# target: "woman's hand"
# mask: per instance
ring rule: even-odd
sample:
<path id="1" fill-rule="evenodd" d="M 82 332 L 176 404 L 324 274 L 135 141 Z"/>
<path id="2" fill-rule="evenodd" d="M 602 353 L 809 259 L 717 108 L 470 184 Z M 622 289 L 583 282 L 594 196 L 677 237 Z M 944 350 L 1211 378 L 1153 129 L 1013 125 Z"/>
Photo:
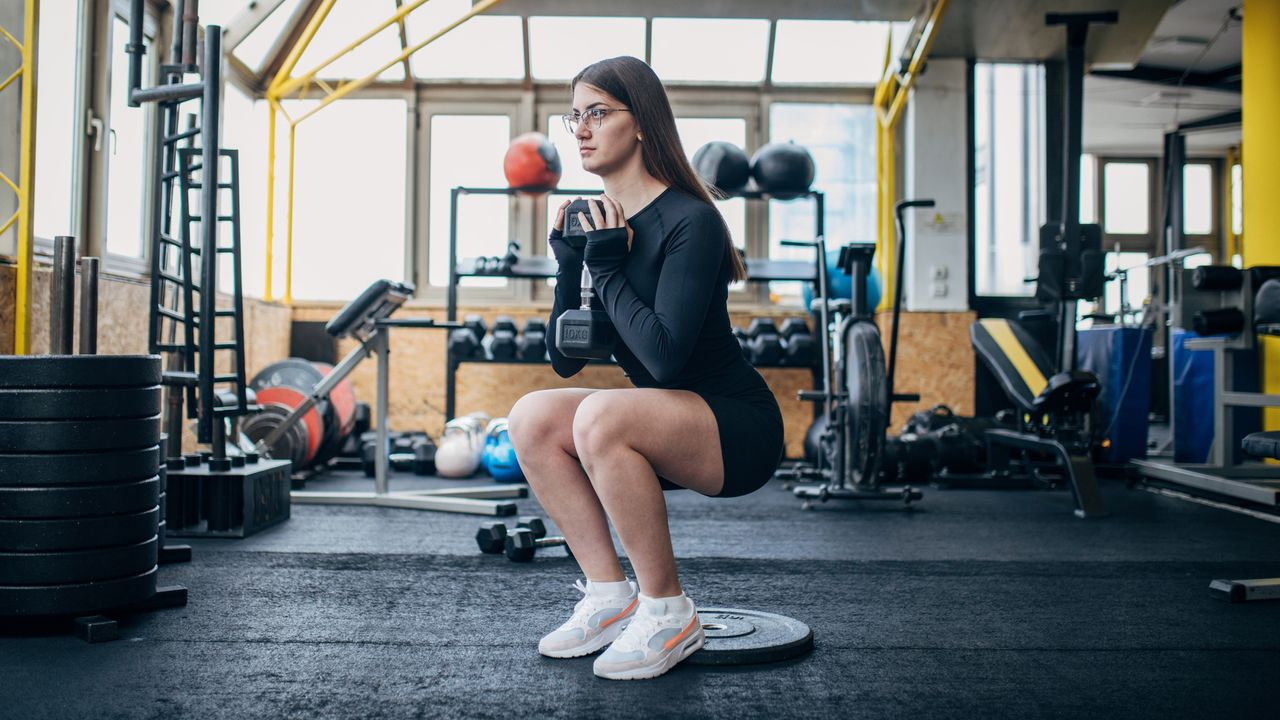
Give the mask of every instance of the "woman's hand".
<path id="1" fill-rule="evenodd" d="M 553 226 L 556 231 L 563 233 L 564 229 L 565 213 L 566 209 L 570 204 L 572 200 L 566 200 L 558 207 L 556 218 Z"/>
<path id="2" fill-rule="evenodd" d="M 581 250 L 575 248 L 566 241 L 563 236 L 565 217 L 565 211 L 571 201 L 565 200 L 560 206 L 557 212 L 556 220 L 548 240 L 552 253 L 560 265 L 570 268 L 581 268 L 583 261 L 583 255 Z"/>
<path id="3" fill-rule="evenodd" d="M 592 215 L 589 224 L 583 213 L 579 212 L 579 222 L 585 227 L 591 227 L 596 230 L 602 230 L 616 228 L 626 228 L 628 252 L 632 246 L 633 232 L 626 220 L 625 213 L 622 207 L 617 201 L 605 194 L 601 194 L 598 203 L 587 203 Z"/>

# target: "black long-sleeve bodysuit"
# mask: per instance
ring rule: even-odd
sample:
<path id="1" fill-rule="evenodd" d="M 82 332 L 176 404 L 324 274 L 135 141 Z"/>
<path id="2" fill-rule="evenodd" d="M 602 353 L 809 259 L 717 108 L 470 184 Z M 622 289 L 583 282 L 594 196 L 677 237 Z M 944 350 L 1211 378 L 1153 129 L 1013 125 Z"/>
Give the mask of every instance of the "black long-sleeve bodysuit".
<path id="1" fill-rule="evenodd" d="M 727 308 L 730 268 L 723 263 L 726 229 L 719 212 L 707 203 L 670 187 L 627 221 L 634 232 L 629 251 L 625 227 L 588 232 L 585 252 L 579 253 L 568 246 L 556 230 L 549 239 L 559 261 L 554 304 L 549 324 L 548 350 L 553 369 L 564 378 L 580 371 L 588 361 L 564 356 L 555 348 L 555 321 L 565 309 L 580 306 L 580 273 L 584 260 L 592 276 L 598 303 L 614 322 L 618 337 L 613 356 L 635 387 L 690 390 L 705 399 L 717 420 L 726 478 L 720 496 L 743 495 L 761 487 L 771 477 L 783 454 L 783 426 L 778 402 L 758 372 L 743 358 L 737 339 L 733 336 Z"/>

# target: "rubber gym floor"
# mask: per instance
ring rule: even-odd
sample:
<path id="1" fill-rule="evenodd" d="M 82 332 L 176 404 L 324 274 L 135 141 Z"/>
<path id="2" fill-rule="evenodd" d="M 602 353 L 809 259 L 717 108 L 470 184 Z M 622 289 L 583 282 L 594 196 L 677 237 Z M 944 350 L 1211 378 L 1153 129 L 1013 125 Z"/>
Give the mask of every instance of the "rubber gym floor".
<path id="1" fill-rule="evenodd" d="M 472 537 L 480 517 L 382 508 L 295 506 L 289 522 L 243 541 L 195 540 L 193 562 L 162 567 L 160 583 L 189 587 L 188 606 L 138 615 L 121 623 L 121 640 L 93 645 L 44 630 L 0 637 L 0 716 L 11 718 L 554 717 L 847 717 L 1010 718 L 1059 717 L 1274 717 L 1275 680 L 1280 671 L 1280 603 L 1225 604 L 1209 598 L 1210 579 L 1280 576 L 1280 525 L 1107 481 L 1108 519 L 1075 519 L 1067 492 L 933 490 L 911 511 L 896 505 L 830 503 L 807 513 L 776 483 L 742 499 L 712 500 L 687 492 L 668 493 L 672 533 L 687 593 L 702 606 L 740 607 L 790 615 L 811 625 L 816 649 L 806 657 L 777 664 L 723 668 L 681 666 L 656 681 L 612 682 L 593 677 L 590 659 L 550 660 L 536 654 L 537 638 L 563 620 L 575 600 L 576 565 L 556 548 L 523 565 L 478 553 Z M 308 489 L 365 489 L 363 477 L 309 483 Z M 441 483 L 433 480 L 395 480 L 393 490 Z M 520 501 L 521 513 L 542 513 L 532 498 Z"/>

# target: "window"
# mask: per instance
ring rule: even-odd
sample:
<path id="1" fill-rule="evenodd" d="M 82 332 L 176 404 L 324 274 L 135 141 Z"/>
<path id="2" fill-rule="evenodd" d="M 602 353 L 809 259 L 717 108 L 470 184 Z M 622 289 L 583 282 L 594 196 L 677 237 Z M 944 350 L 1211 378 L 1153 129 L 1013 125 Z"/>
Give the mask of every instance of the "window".
<path id="1" fill-rule="evenodd" d="M 38 183 L 34 197 L 33 231 L 35 236 L 46 238 L 75 234 L 73 201 L 81 195 L 74 186 L 76 151 L 79 141 L 75 120 L 77 116 L 76 89 L 77 55 L 65 51 L 64 39 L 77 37 L 78 3 L 44 3 L 41 9 L 38 67 L 39 77 L 36 128 L 36 176 Z"/>
<path id="2" fill-rule="evenodd" d="M 779 20 L 776 25 L 773 66 L 770 79 L 777 84 L 820 84 L 829 83 L 875 85 L 882 76 L 886 47 L 891 28 L 893 32 L 893 63 L 903 47 L 909 23 L 861 22 L 813 20 Z"/>
<path id="3" fill-rule="evenodd" d="M 1148 253 L 1136 252 L 1108 252 L 1105 256 L 1104 266 L 1107 273 L 1111 273 L 1119 269 L 1127 269 L 1127 306 L 1134 311 L 1141 309 L 1150 294 L 1149 282 L 1150 278 L 1150 269 L 1141 266 L 1149 259 Z M 1119 280 L 1107 282 L 1105 287 L 1104 306 L 1109 313 L 1116 314 L 1121 313 L 1121 288 Z"/>
<path id="4" fill-rule="evenodd" d="M 853 242 L 874 242 L 876 238 L 875 120 L 873 107 L 865 105 L 773 103 L 770 114 L 770 142 L 793 141 L 807 148 L 814 159 L 816 172 L 813 188 L 824 193 L 826 243 L 829 250 Z M 769 258 L 813 260 L 813 250 L 780 246 L 783 239 L 815 240 L 815 201 L 811 199 L 769 202 Z M 784 301 L 799 301 L 800 283 L 770 283 L 770 292 Z"/>
<path id="5" fill-rule="evenodd" d="M 416 78 L 427 79 L 458 78 L 481 79 L 518 79 L 524 77 L 524 60 L 522 23 L 519 17 L 476 16 L 450 31 L 412 55 L 409 62 Z M 413 11 L 405 18 L 409 48 L 417 45 L 466 14 L 472 7 L 470 0 L 432 0 Z"/>
<path id="6" fill-rule="evenodd" d="M 1035 275 L 1038 255 L 1039 227 L 1046 221 L 1043 185 L 1045 148 L 1044 109 L 1045 86 L 1043 66 L 1036 65 L 977 63 L 974 70 L 974 273 L 976 294 L 983 296 L 1031 296 L 1035 287 L 1023 279 Z"/>
<path id="7" fill-rule="evenodd" d="M 391 0 L 339 0 L 333 7 L 296 65 L 294 75 L 308 72 L 337 53 L 393 15 L 396 10 L 396 4 Z M 337 59 L 318 72 L 318 78 L 356 79 L 364 77 L 398 56 L 402 51 L 397 24 L 392 24 Z M 397 62 L 379 75 L 378 80 L 391 81 L 402 80 L 404 76 L 403 64 Z"/>
<path id="8" fill-rule="evenodd" d="M 107 230 L 105 246 L 108 253 L 140 260 L 144 258 L 144 213 L 146 209 L 147 167 L 150 155 L 147 151 L 149 115 L 157 110 L 154 105 L 131 109 L 128 104 L 129 80 L 128 66 L 129 56 L 124 50 L 128 36 L 128 25 L 121 17 L 113 17 L 112 24 L 110 91 L 110 128 L 103 138 L 104 148 L 108 156 L 109 180 L 107 184 Z M 144 68 L 143 83 L 146 87 L 154 84 L 153 73 Z M 148 64 L 155 58 L 153 53 L 146 56 Z M 146 43 L 151 44 L 154 38 L 146 37 Z"/>
<path id="9" fill-rule="evenodd" d="M 1214 198 L 1213 167 L 1206 163 L 1186 163 L 1183 169 L 1183 232 L 1187 235 L 1208 235 L 1214 232 L 1213 214 Z"/>
<path id="10" fill-rule="evenodd" d="M 347 300 L 356 296 L 377 278 L 404 279 L 407 105 L 402 99 L 338 101 L 297 126 L 294 209 L 293 295 L 296 299 Z M 286 236 L 287 138 L 283 153 L 278 149 L 276 253 L 283 263 Z M 285 107 L 294 118 L 315 106 L 311 101 L 290 101 Z M 253 228 L 247 225 L 245 235 L 252 234 Z"/>
<path id="11" fill-rule="evenodd" d="M 228 82 L 223 91 L 222 147 L 239 150 L 239 171 L 242 268 L 242 291 L 260 298 L 265 287 L 265 229 L 267 138 L 266 134 L 268 105 L 265 101 L 253 101 L 232 83 Z M 287 124 L 280 116 L 277 120 L 277 159 L 287 158 Z M 283 273 L 283 234 L 277 232 L 275 260 L 280 263 L 278 270 Z M 278 219 L 284 211 L 285 185 L 277 194 L 275 212 Z M 221 289 L 229 292 L 229 274 L 219 272 Z M 301 124 L 300 129 L 315 121 L 331 109 L 327 109 Z M 299 145 L 298 150 L 306 153 L 309 149 Z M 282 162 L 278 172 L 285 167 Z"/>
<path id="12" fill-rule="evenodd" d="M 1107 162 L 1104 166 L 1103 180 L 1104 184 L 1103 210 L 1104 216 L 1104 233 L 1109 234 L 1145 235 L 1149 233 L 1150 205 L 1150 166 L 1144 162 Z"/>
<path id="13" fill-rule="evenodd" d="M 1231 172 L 1232 223 L 1232 234 L 1239 235 L 1243 234 L 1242 219 L 1242 209 L 1243 205 L 1242 200 L 1242 166 L 1238 163 L 1232 165 Z"/>
<path id="14" fill-rule="evenodd" d="M 452 188 L 459 186 L 480 187 L 506 187 L 502 161 L 511 140 L 511 121 L 508 115 L 453 115 L 437 114 L 430 119 L 429 205 L 429 283 L 434 286 L 447 287 L 449 279 L 450 198 Z M 457 258 L 503 255 L 510 238 L 510 200 L 506 195 L 468 196 L 459 198 L 457 213 Z M 472 287 L 506 286 L 506 278 L 463 278 L 460 285 Z"/>
<path id="15" fill-rule="evenodd" d="M 765 78 L 769 27 L 768 21 L 747 19 L 714 19 L 654 18 L 652 26 L 652 65 L 655 72 L 665 81 L 760 82 Z"/>
<path id="16" fill-rule="evenodd" d="M 570 79 L 586 66 L 603 58 L 625 55 L 645 58 L 645 21 L 641 18 L 566 17 L 529 17 L 529 26 L 531 75 L 536 79 Z"/>
<path id="17" fill-rule="evenodd" d="M 285 31 L 290 19 L 295 15 L 302 0 L 286 0 L 276 9 L 233 50 L 233 54 L 244 62 L 246 66 L 260 71 L 268 60 L 268 54 L 274 46 L 277 40 Z"/>
<path id="18" fill-rule="evenodd" d="M 1082 154 L 1081 159 L 1079 207 L 1079 222 L 1083 224 L 1092 224 L 1097 222 L 1096 193 L 1096 166 L 1095 157 L 1090 154 Z"/>

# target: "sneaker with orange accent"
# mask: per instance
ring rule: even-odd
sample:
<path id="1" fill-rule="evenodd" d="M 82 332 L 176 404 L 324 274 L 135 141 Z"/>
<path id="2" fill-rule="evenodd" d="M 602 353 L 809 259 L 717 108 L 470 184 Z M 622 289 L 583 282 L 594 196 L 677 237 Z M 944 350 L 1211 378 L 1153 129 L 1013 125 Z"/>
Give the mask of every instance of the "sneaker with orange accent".
<path id="1" fill-rule="evenodd" d="M 630 582 L 631 594 L 624 596 L 604 596 L 594 593 L 579 579 L 573 586 L 583 594 L 569 620 L 540 640 L 538 648 L 540 655 L 556 658 L 573 658 L 592 654 L 614 641 L 635 613 L 638 605 L 637 588 L 634 582 Z"/>
<path id="2" fill-rule="evenodd" d="M 595 675 L 608 679 L 623 680 L 652 678 L 663 674 L 701 648 L 704 642 L 704 632 L 695 608 L 689 613 L 668 610 L 666 600 L 640 597 L 640 607 L 619 637 L 593 664 Z"/>

